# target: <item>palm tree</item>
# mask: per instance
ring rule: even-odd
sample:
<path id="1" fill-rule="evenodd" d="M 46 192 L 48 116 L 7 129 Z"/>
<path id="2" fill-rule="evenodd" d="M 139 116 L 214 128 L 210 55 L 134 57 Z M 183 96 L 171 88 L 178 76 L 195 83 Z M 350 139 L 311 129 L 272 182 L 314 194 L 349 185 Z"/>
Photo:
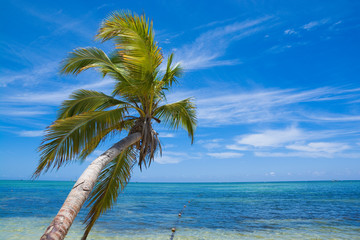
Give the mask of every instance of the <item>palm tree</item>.
<path id="1" fill-rule="evenodd" d="M 194 132 L 196 124 L 196 110 L 191 98 L 186 99 L 173 103 L 166 103 L 165 93 L 177 82 L 177 78 L 181 76 L 182 70 L 179 65 L 172 66 L 173 54 L 169 56 L 163 70 L 160 67 L 164 57 L 154 38 L 152 23 L 143 15 L 139 16 L 128 12 L 116 12 L 109 16 L 102 24 L 96 38 L 103 41 L 114 40 L 116 49 L 108 56 L 100 49 L 92 47 L 75 49 L 64 61 L 61 72 L 65 74 L 77 74 L 90 68 L 98 69 L 104 78 L 108 75 L 115 80 L 115 86 L 111 96 L 96 91 L 78 90 L 71 95 L 69 100 L 63 102 L 59 111 L 57 119 L 47 130 L 39 149 L 41 156 L 39 164 L 33 176 L 36 177 L 52 168 L 58 168 L 70 162 L 83 160 L 108 138 L 118 138 L 121 133 L 128 132 L 127 136 L 115 144 L 92 162 L 82 174 L 72 189 L 60 210 L 47 229 L 41 239 L 64 239 L 76 216 L 87 199 L 90 209 L 85 219 L 86 229 L 82 239 L 86 239 L 96 220 L 115 203 L 118 193 L 122 191 L 130 180 L 132 168 L 137 163 L 140 168 L 150 166 L 158 149 L 161 155 L 161 147 L 158 137 L 158 133 L 152 127 L 153 122 L 164 124 L 173 129 L 180 127 L 184 128 L 193 142 Z"/>

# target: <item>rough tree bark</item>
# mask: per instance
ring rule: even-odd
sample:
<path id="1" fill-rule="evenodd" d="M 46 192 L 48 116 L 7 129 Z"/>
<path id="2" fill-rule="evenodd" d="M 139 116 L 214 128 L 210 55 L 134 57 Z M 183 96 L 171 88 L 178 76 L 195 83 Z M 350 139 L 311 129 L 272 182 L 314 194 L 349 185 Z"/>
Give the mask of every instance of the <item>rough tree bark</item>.
<path id="1" fill-rule="evenodd" d="M 39 240 L 60 240 L 64 239 L 74 220 L 83 205 L 87 199 L 94 186 L 99 175 L 103 168 L 124 150 L 124 149 L 140 140 L 141 136 L 141 133 L 137 132 L 129 135 L 120 141 L 115 144 L 91 163 L 79 178 L 75 184 L 72 189 L 61 208 L 51 223 L 46 230 L 44 234 Z"/>

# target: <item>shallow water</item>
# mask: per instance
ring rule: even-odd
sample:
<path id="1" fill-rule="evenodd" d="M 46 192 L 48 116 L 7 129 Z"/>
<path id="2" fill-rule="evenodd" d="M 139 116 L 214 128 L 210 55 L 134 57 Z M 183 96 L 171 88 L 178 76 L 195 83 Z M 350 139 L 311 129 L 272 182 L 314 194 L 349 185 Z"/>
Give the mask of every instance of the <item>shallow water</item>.
<path id="1" fill-rule="evenodd" d="M 292 182 L 270 183 L 130 183 L 123 194 L 121 194 L 115 207 L 100 218 L 87 239 L 170 239 L 172 227 L 176 226 L 177 230 L 174 239 L 196 239 L 201 240 L 230 239 L 360 239 L 360 181 L 343 181 L 338 182 Z M 74 182 L 18 181 L 0 181 L 0 239 L 39 239 L 45 229 L 59 209 L 72 186 Z M 68 235 L 67 239 L 79 239 L 84 231 L 81 222 L 87 211 L 81 211 Z M 187 207 L 178 222 L 178 212 L 182 210 L 185 203 Z M 187 202 L 193 199 L 191 203 Z"/>

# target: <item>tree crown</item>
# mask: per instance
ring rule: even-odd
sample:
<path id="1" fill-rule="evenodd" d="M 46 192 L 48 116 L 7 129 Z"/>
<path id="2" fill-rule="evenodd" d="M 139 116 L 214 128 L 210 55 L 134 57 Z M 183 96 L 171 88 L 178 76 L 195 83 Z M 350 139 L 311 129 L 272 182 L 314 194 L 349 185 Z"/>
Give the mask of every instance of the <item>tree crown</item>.
<path id="1" fill-rule="evenodd" d="M 96 38 L 103 42 L 111 40 L 115 42 L 115 50 L 108 55 L 100 49 L 94 47 L 78 48 L 71 52 L 63 62 L 61 68 L 61 73 L 76 75 L 90 68 L 94 68 L 100 72 L 103 77 L 109 76 L 116 82 L 113 91 L 110 96 L 100 92 L 81 89 L 76 91 L 71 95 L 69 100 L 65 100 L 60 107 L 57 120 L 47 128 L 43 141 L 39 148 L 41 155 L 39 164 L 34 174 L 35 178 L 51 168 L 58 168 L 72 161 L 83 160 L 108 138 L 118 135 L 123 131 L 134 132 L 141 132 L 142 136 L 140 142 L 130 147 L 116 158 L 101 173 L 94 190 L 91 194 L 89 204 L 91 209 L 86 219 L 87 227 L 83 238 L 85 238 L 98 217 L 111 206 L 116 199 L 118 191 L 123 189 L 130 178 L 131 170 L 137 159 L 138 165 L 148 167 L 154 159 L 157 150 L 162 151 L 158 135 L 152 126 L 153 121 L 164 124 L 173 129 L 184 128 L 193 142 L 196 123 L 196 108 L 191 98 L 172 103 L 166 103 L 166 92 L 177 82 L 183 71 L 179 64 L 173 64 L 173 53 L 168 56 L 165 68 L 161 69 L 164 58 L 163 53 L 154 38 L 153 24 L 144 14 L 139 16 L 130 12 L 115 12 L 103 21 Z"/>

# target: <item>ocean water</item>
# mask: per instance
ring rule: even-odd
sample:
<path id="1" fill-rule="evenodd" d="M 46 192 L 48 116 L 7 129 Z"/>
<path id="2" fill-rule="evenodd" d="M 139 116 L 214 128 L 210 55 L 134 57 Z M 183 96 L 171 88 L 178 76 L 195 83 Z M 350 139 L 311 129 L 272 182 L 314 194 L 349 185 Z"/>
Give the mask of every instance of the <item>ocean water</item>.
<path id="1" fill-rule="evenodd" d="M 360 239 L 360 181 L 349 181 L 325 182 L 289 182 L 267 183 L 130 183 L 123 194 L 121 194 L 115 207 L 100 218 L 87 239 L 135 239 L 139 240 L 162 239 L 170 239 L 172 233 L 170 228 L 177 227 L 174 240 L 257 239 Z M 58 211 L 72 186 L 74 182 L 28 181 L 0 181 L 0 240 L 15 239 L 39 239 L 47 226 Z M 81 239 L 83 227 L 82 222 L 87 211 L 81 211 L 71 229 L 66 239 Z M 187 205 L 180 219 L 177 214 L 182 210 L 184 205 Z"/>

